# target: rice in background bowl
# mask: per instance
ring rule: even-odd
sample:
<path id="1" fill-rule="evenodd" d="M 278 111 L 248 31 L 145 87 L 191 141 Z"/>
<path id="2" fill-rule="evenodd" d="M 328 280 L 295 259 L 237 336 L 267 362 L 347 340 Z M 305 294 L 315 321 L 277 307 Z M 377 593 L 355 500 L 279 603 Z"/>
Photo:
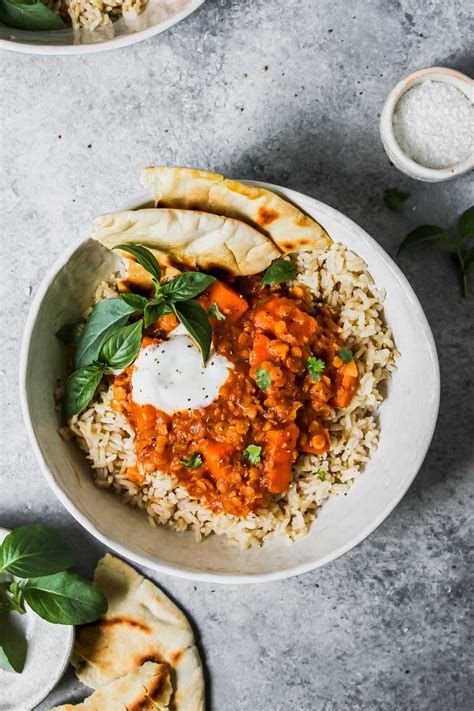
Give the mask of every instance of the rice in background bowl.
<path id="1" fill-rule="evenodd" d="M 385 313 L 402 355 L 390 382 L 388 397 L 380 409 L 380 427 L 382 434 L 378 449 L 348 496 L 333 497 L 322 509 L 308 534 L 289 545 L 285 536 L 276 537 L 263 546 L 241 551 L 218 535 L 196 544 L 192 530 L 178 533 L 165 526 L 151 527 L 142 511 L 124 506 L 119 498 L 108 490 L 99 491 L 92 482 L 90 466 L 73 442 L 64 442 L 58 433 L 53 394 L 57 380 L 65 375 L 64 351 L 53 335 L 63 323 L 76 320 L 92 301 L 99 281 L 106 280 L 117 265 L 117 257 L 90 240 L 69 251 L 50 272 L 37 295 L 28 321 L 22 348 L 21 378 L 22 406 L 33 447 L 48 482 L 70 512 L 95 536 L 124 556 L 162 572 L 195 579 L 225 582 L 251 582 L 288 577 L 322 565 L 356 545 L 384 519 L 404 494 L 422 462 L 433 433 L 439 403 L 439 377 L 436 353 L 429 328 L 420 306 L 404 277 L 379 246 L 352 222 L 333 209 L 293 191 L 276 189 L 326 226 L 334 240 L 342 243 L 365 260 L 377 286 L 386 290 Z M 364 440 L 371 448 L 372 424 L 367 423 Z M 34 355 L 41 352 L 46 356 L 40 360 Z M 310 492 L 315 500 L 322 492 Z M 349 309 L 347 319 L 355 318 Z M 329 289 L 330 281 L 321 287 Z"/>

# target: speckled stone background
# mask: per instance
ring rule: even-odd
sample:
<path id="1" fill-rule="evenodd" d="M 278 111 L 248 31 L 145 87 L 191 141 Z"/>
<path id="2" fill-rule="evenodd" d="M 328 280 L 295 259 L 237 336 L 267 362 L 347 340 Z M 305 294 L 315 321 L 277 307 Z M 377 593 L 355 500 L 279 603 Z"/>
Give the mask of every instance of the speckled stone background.
<path id="1" fill-rule="evenodd" d="M 21 331 L 33 295 L 51 262 L 95 214 L 115 208 L 137 192 L 139 168 L 152 163 L 186 164 L 220 170 L 230 176 L 266 180 L 296 188 L 335 206 L 362 225 L 392 255 L 400 238 L 415 224 L 426 222 L 453 227 L 457 215 L 474 199 L 472 176 L 447 184 L 432 185 L 413 182 L 389 165 L 378 136 L 378 116 L 388 91 L 406 72 L 429 65 L 446 65 L 474 74 L 468 46 L 474 34 L 469 0 L 385 0 L 208 0 L 199 11 L 169 32 L 134 47 L 86 57 L 37 57 L 3 52 L 1 85 L 3 266 L 2 271 L 2 465 L 0 499 L 1 524 L 9 527 L 35 520 L 54 524 L 71 537 L 82 554 L 84 572 L 90 572 L 103 549 L 74 522 L 46 486 L 28 444 L 18 404 L 17 369 Z M 213 711 L 412 710 L 448 711 L 474 708 L 474 686 L 470 670 L 469 596 L 473 591 L 468 569 L 473 466 L 472 321 L 474 299 L 462 301 L 455 270 L 441 249 L 430 247 L 408 254 L 401 264 L 423 304 L 437 341 L 442 373 L 441 413 L 430 452 L 410 491 L 390 517 L 362 545 L 322 570 L 280 583 L 241 587 L 220 587 L 152 575 L 183 607 L 194 623 L 207 668 L 209 709 Z M 85 691 L 70 672 L 41 708 L 83 698 Z M 390 212 L 383 206 L 383 190 L 391 184 L 412 194 L 404 217 Z"/>

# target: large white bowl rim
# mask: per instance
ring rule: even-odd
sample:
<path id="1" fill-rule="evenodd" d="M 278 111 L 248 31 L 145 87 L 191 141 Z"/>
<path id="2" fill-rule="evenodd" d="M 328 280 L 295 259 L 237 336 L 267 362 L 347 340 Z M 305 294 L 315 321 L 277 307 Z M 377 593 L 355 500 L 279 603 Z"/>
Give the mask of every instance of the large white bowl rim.
<path id="1" fill-rule="evenodd" d="M 216 583 L 252 583 L 283 579 L 323 566 L 353 548 L 379 526 L 401 500 L 422 464 L 433 435 L 439 407 L 440 388 L 438 359 L 431 330 L 418 300 L 407 280 L 383 248 L 351 220 L 333 208 L 293 190 L 265 183 L 247 182 L 272 189 L 293 202 L 322 223 L 335 240 L 344 243 L 365 259 L 378 287 L 387 288 L 385 310 L 388 323 L 392 326 L 401 357 L 389 386 L 389 395 L 380 408 L 381 438 L 379 447 L 367 468 L 346 497 L 331 499 L 321 510 L 308 535 L 291 544 L 274 540 L 260 548 L 240 551 L 217 535 L 197 544 L 190 533 L 177 533 L 165 526 L 151 529 L 143 513 L 125 506 L 112 494 L 94 488 L 94 498 L 108 494 L 110 509 L 115 505 L 124 531 L 111 533 L 81 505 L 72 501 L 45 457 L 42 423 L 35 422 L 32 411 L 29 376 L 30 363 L 41 356 L 32 347 L 32 339 L 44 299 L 58 274 L 86 240 L 82 238 L 70 246 L 57 260 L 45 276 L 35 296 L 25 327 L 20 356 L 20 394 L 22 411 L 31 444 L 46 481 L 66 508 L 82 526 L 104 544 L 126 558 L 159 572 L 184 578 Z M 131 539 L 153 535 L 153 551 Z M 124 209 L 134 209 L 145 203 L 148 197 L 130 202 Z M 175 560 L 165 559 L 170 546 L 176 548 Z M 58 434 L 56 447 L 65 446 Z M 82 486 L 93 486 L 89 476 Z"/>

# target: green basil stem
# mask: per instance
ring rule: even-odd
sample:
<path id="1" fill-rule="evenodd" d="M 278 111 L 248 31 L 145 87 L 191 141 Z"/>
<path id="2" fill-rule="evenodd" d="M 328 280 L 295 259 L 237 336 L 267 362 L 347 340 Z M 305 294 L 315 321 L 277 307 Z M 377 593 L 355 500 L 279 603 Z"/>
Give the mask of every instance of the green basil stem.
<path id="1" fill-rule="evenodd" d="M 18 612 L 20 614 L 25 614 L 26 611 L 7 591 L 0 587 L 0 598 L 4 600 L 9 606 L 10 610 Z"/>

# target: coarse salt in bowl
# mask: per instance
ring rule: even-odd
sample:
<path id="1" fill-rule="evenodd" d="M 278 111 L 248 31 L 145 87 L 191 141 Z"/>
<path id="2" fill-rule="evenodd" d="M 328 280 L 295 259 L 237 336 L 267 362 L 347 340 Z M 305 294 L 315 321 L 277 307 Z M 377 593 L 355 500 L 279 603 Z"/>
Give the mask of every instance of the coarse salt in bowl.
<path id="1" fill-rule="evenodd" d="M 457 71 L 442 67 L 431 67 L 414 72 L 401 80 L 388 96 L 383 109 L 380 122 L 380 131 L 383 144 L 388 156 L 395 166 L 410 177 L 429 182 L 437 182 L 451 179 L 469 172 L 474 166 L 474 82 L 467 76 Z"/>

